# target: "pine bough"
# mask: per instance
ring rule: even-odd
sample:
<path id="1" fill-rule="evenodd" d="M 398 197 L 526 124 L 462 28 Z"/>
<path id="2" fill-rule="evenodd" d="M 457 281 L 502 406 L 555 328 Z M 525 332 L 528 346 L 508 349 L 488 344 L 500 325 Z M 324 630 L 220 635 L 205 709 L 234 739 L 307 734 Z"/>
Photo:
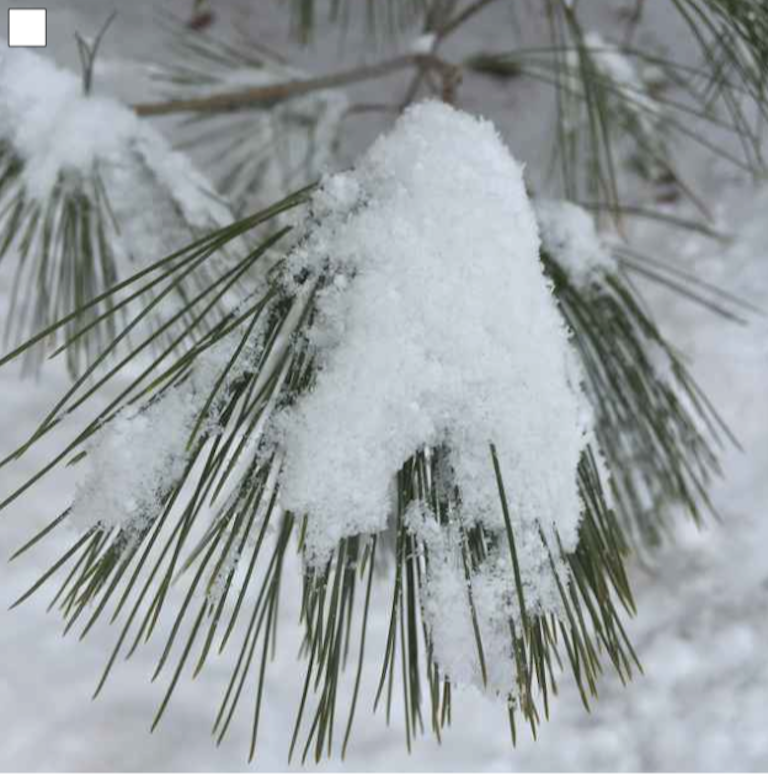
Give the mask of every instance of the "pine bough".
<path id="1" fill-rule="evenodd" d="M 0 59 L 0 260 L 12 252 L 17 258 L 12 303 L 5 324 L 6 342 L 23 339 L 48 326 L 72 309 L 79 309 L 98 296 L 99 304 L 90 304 L 76 324 L 65 325 L 58 339 L 77 344 L 66 348 L 69 370 L 75 377 L 98 358 L 99 352 L 122 330 L 132 298 L 104 292 L 155 258 L 196 237 L 233 221 L 231 211 L 184 155 L 173 152 L 164 138 L 117 101 L 85 92 L 78 78 L 38 55 L 23 50 L 4 53 Z M 200 269 L 183 287 L 177 286 L 171 292 L 182 305 L 186 295 L 209 285 L 211 274 Z M 160 325 L 153 317 L 145 316 L 152 325 Z M 39 358 L 33 358 L 31 365 L 39 366 Z"/>
<path id="2" fill-rule="evenodd" d="M 408 740 L 427 725 L 438 738 L 451 719 L 453 687 L 475 683 L 504 701 L 514 739 L 520 719 L 535 729 L 549 708 L 561 668 L 567 665 L 588 708 L 606 663 L 625 681 L 640 667 L 621 620 L 635 609 L 625 565 L 631 545 L 657 535 L 664 508 L 682 503 L 698 519 L 724 430 L 687 371 L 647 317 L 585 211 L 566 203 L 529 200 L 520 169 L 491 125 L 436 102 L 409 109 L 349 172 L 333 175 L 263 211 L 206 236 L 119 284 L 114 293 L 147 287 L 158 297 L 232 244 L 240 252 L 186 304 L 184 335 L 163 350 L 42 470 L 0 505 L 3 509 L 56 465 L 78 461 L 88 468 L 70 507 L 16 553 L 19 557 L 66 522 L 81 529 L 76 541 L 18 602 L 63 574 L 52 602 L 84 637 L 102 617 L 122 624 L 97 694 L 120 654 L 133 654 L 168 614 L 173 622 L 155 676 L 176 661 L 156 726 L 185 667 L 197 674 L 214 652 L 233 650 L 233 669 L 213 729 L 219 743 L 227 733 L 249 674 L 257 674 L 251 757 L 255 752 L 267 662 L 277 633 L 282 572 L 294 537 L 304 562 L 301 613 L 306 673 L 291 749 L 318 758 L 332 751 L 342 676 L 353 643 L 358 649 L 341 748 L 347 749 L 369 644 L 366 639 L 376 567 L 390 568 L 390 616 L 375 704 L 390 709 L 399 673 Z M 57 404 L 26 444 L 2 464 L 20 456 L 118 373 L 129 358 L 104 373 L 118 335 Z M 78 328 L 113 292 L 107 291 L 79 307 L 0 361 L 20 356 L 64 326 Z M 237 277 L 258 278 L 234 309 L 210 323 L 213 300 Z M 187 585 L 178 605 L 170 601 L 172 584 Z M 131 347 L 143 352 L 156 331 Z"/>

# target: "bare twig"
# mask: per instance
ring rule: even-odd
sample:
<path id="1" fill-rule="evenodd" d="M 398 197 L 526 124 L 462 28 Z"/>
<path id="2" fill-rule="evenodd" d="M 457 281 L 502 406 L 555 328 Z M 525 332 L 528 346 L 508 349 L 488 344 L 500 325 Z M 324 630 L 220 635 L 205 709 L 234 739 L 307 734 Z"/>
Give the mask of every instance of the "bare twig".
<path id="1" fill-rule="evenodd" d="M 427 11 L 422 31 L 422 35 L 435 35 L 429 50 L 429 54 L 435 54 L 439 43 L 436 30 L 441 26 L 443 15 L 447 11 L 446 7 L 441 0 L 433 0 Z M 419 68 L 412 78 L 409 84 L 405 94 L 400 104 L 400 112 L 414 101 L 419 91 L 424 80 L 425 73 L 423 68 Z"/>
<path id="2" fill-rule="evenodd" d="M 401 70 L 416 67 L 436 71 L 442 80 L 444 92 L 450 96 L 458 80 L 458 67 L 446 62 L 431 54 L 410 54 L 379 63 L 314 78 L 298 79 L 199 98 L 172 100 L 163 102 L 134 104 L 133 109 L 140 116 L 158 116 L 189 112 L 206 113 L 216 113 L 234 111 L 261 105 L 269 107 L 284 100 L 301 96 L 317 91 L 384 77 Z"/>
<path id="3" fill-rule="evenodd" d="M 624 46 L 627 47 L 631 45 L 638 27 L 641 22 L 645 8 L 645 0 L 635 0 L 634 8 L 629 12 L 627 26 L 624 37 Z"/>
<path id="4" fill-rule="evenodd" d="M 424 30 L 425 34 L 434 33 L 434 40 L 429 53 L 433 56 L 437 56 L 437 52 L 442 41 L 461 26 L 473 16 L 495 0 L 480 0 L 469 5 L 452 18 L 453 12 L 457 4 L 457 0 L 452 0 L 446 3 L 441 0 L 435 0 L 428 13 Z M 453 72 L 444 71 L 442 75 L 442 82 L 441 95 L 443 100 L 450 103 L 455 101 L 457 87 L 461 79 L 461 74 L 458 67 L 454 67 Z M 401 110 L 413 102 L 428 74 L 424 67 L 420 67 L 410 83 L 405 95 L 401 103 Z"/>
<path id="5" fill-rule="evenodd" d="M 439 91 L 442 99 L 452 104 L 455 100 L 457 87 L 461 80 L 460 66 L 448 62 L 437 56 L 436 51 L 441 41 L 495 0 L 478 0 L 469 5 L 448 21 L 442 22 L 446 15 L 452 12 L 457 3 L 453 2 L 438 6 L 445 12 L 435 16 L 430 23 L 439 25 L 435 32 L 435 43 L 430 52 L 406 54 L 377 64 L 362 66 L 332 74 L 303 79 L 297 79 L 204 97 L 135 104 L 133 108 L 137 115 L 144 117 L 159 116 L 183 113 L 223 113 L 261 106 L 268 108 L 282 101 L 318 91 L 385 77 L 399 71 L 412 68 L 417 69 L 401 107 L 407 106 L 414 98 L 425 77 L 429 74 L 437 75 L 440 82 Z"/>

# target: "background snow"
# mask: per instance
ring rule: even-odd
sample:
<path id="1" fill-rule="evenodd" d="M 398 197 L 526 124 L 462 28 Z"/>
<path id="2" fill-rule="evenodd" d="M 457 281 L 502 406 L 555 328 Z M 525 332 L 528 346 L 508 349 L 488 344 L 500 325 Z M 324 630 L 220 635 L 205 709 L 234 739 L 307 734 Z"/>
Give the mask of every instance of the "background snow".
<path id="1" fill-rule="evenodd" d="M 629 628 L 647 673 L 625 690 L 610 674 L 601 684 L 601 696 L 592 715 L 585 715 L 576 692 L 567 684 L 536 744 L 523 735 L 516 751 L 510 747 L 504 709 L 476 695 L 464 695 L 441 747 L 429 739 L 418 741 L 411 757 L 406 752 L 398 702 L 391 730 L 361 702 L 347 765 L 365 770 L 760 769 L 768 760 L 768 665 L 763 652 L 768 636 L 768 518 L 768 415 L 765 396 L 768 383 L 768 323 L 756 317 L 748 328 L 733 326 L 656 288 L 648 294 L 663 326 L 678 347 L 695 358 L 694 372 L 738 435 L 746 452 L 731 451 L 724 460 L 725 478 L 712 493 L 724 521 L 700 534 L 683 525 L 677 546 L 661 553 L 653 574 L 634 568 L 639 615 Z M 0 769 L 243 770 L 251 721 L 247 704 L 240 710 L 228 740 L 217 750 L 208 735 L 229 665 L 214 661 L 194 683 L 183 679 L 168 714 L 154 736 L 147 733 L 152 716 L 166 686 L 148 683 L 158 653 L 150 649 L 119 665 L 98 702 L 88 701 L 117 632 L 99 630 L 82 643 L 61 639 L 57 619 L 45 615 L 45 595 L 8 614 L 5 610 L 63 545 L 53 542 L 22 563 L 0 568 Z M 717 215 L 740 238 L 726 250 L 711 241 L 645 225 L 640 233 L 647 249 L 658 248 L 701 276 L 768 308 L 768 192 L 756 192 L 721 169 L 701 162 L 696 171 L 704 192 L 722 204 Z M 269 674 L 257 767 L 283 769 L 301 680 L 295 661 L 297 643 L 289 636 L 297 614 L 296 597 L 286 588 L 281 612 L 284 622 L 278 659 Z M 17 446 L 69 381 L 55 363 L 38 382 L 20 382 L 13 367 L 0 371 L 0 454 Z M 0 552 L 4 557 L 70 499 L 75 485 L 60 470 L 0 518 Z M 483 109 L 508 131 L 513 146 L 537 145 L 542 120 L 532 110 L 521 110 L 527 87 L 508 91 L 472 83 L 464 90 L 469 108 Z M 71 67 L 77 61 L 71 31 L 93 32 L 114 3 L 94 0 L 61 0 L 49 13 L 49 52 Z M 124 34 L 110 33 L 106 51 L 143 57 L 158 43 L 147 2 L 119 3 Z M 245 14 L 259 6 L 259 32 L 281 41 L 286 27 L 262 2 L 227 3 Z M 2 492 L 8 492 L 47 459 L 43 448 L 1 475 Z M 501 47 L 509 28 L 491 14 L 472 29 L 492 47 Z M 338 38 L 332 35 L 309 56 L 333 68 L 338 65 Z M 137 88 L 132 68 L 101 68 L 126 94 Z M 673 40 L 678 29 L 664 18 L 664 3 L 648 5 L 656 28 Z M 386 611 L 374 609 L 370 643 L 378 642 L 386 630 Z M 0 304 L 7 305 L 11 262 L 0 267 Z M 372 658 L 364 676 L 363 698 L 378 676 L 380 660 Z M 355 131 L 353 153 L 366 146 L 371 134 L 365 120 Z M 49 448 L 72 434 L 70 423 L 56 432 Z M 351 32 L 345 47 L 354 52 L 355 36 Z M 3 38 L 8 14 L 0 10 Z M 170 7 L 186 9 L 189 4 L 167 1 Z M 470 32 L 461 49 L 474 46 Z M 323 768 L 339 769 L 337 760 Z"/>

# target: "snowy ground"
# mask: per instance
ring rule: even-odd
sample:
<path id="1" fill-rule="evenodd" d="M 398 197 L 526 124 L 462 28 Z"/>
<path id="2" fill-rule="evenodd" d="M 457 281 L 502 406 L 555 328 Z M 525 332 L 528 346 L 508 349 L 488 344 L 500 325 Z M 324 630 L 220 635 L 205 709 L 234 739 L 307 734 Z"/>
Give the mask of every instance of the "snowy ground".
<path id="1" fill-rule="evenodd" d="M 396 770 L 759 769 L 768 765 L 768 668 L 763 645 L 768 641 L 768 476 L 768 410 L 768 321 L 755 316 L 748 327 L 733 326 L 664 291 L 649 288 L 649 296 L 673 342 L 694 359 L 693 371 L 741 441 L 745 451 L 729 450 L 724 459 L 725 477 L 714 489 L 714 501 L 724 520 L 701 534 L 683 525 L 677 544 L 662 552 L 653 571 L 633 569 L 639 613 L 629 629 L 646 672 L 626 689 L 609 673 L 601 685 L 601 697 L 591 716 L 584 713 L 576 693 L 566 681 L 550 723 L 542 726 L 539 742 L 524 739 L 512 750 L 503 709 L 478 696 L 465 695 L 455 707 L 454 725 L 440 746 L 425 738 L 408 757 L 399 717 L 390 730 L 362 704 L 347 766 L 367 770 Z M 57 619 L 45 613 L 45 595 L 10 613 L 4 610 L 61 547 L 54 541 L 20 564 L 0 567 L 0 769 L 231 770 L 244 768 L 250 729 L 250 709 L 244 704 L 227 741 L 217 750 L 208 733 L 229 665 L 215 662 L 194 682 L 182 682 L 165 719 L 154 735 L 147 733 L 151 717 L 166 683 L 148 684 L 157 654 L 151 648 L 119 666 L 103 696 L 93 704 L 89 699 L 116 633 L 103 628 L 78 645 L 75 638 L 61 639 Z M 642 235 L 647 244 L 657 244 L 696 273 L 768 309 L 768 190 L 754 192 L 746 183 L 728 180 L 722 171 L 707 169 L 698 176 L 720 202 L 721 222 L 738 237 L 727 249 L 698 237 L 646 228 Z M 284 769 L 301 675 L 294 662 L 295 643 L 287 636 L 269 676 L 257 768 Z M 0 370 L 0 455 L 15 447 L 68 382 L 60 369 L 48 368 L 38 382 L 19 380 L 14 368 Z M 4 557 L 67 501 L 74 485 L 58 472 L 0 518 L 0 553 Z M 0 492 L 6 493 L 45 460 L 43 449 L 0 475 Z M 291 630 L 296 614 L 290 589 L 284 590 L 283 631 Z M 9 266 L 0 268 L 0 313 L 8 305 Z M 371 643 L 384 630 L 386 611 L 375 610 Z M 373 658 L 364 678 L 369 690 L 378 675 L 379 661 Z M 82 10 L 88 3 L 66 3 Z"/>

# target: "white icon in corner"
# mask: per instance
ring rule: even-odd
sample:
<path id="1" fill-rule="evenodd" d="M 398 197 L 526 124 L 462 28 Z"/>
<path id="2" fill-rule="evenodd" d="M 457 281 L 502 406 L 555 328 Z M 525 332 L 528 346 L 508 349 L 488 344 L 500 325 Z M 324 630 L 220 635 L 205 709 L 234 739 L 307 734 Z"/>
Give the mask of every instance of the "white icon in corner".
<path id="1" fill-rule="evenodd" d="M 41 8 L 9 8 L 8 13 L 8 46 L 13 47 L 45 47 L 47 43 L 47 9 Z"/>

